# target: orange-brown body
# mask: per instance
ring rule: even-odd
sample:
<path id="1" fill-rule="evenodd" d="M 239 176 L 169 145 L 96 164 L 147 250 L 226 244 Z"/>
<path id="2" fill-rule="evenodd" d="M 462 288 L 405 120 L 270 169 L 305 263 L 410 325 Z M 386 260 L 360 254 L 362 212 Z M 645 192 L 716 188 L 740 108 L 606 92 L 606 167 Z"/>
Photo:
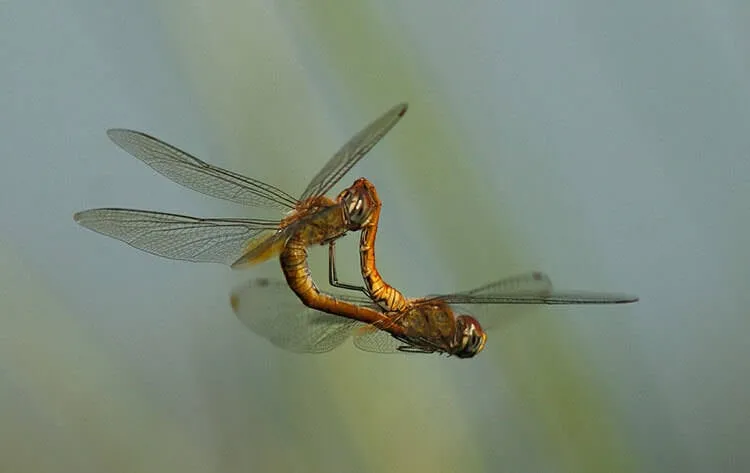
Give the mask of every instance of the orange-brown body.
<path id="1" fill-rule="evenodd" d="M 381 202 L 374 187 L 370 183 L 371 189 L 369 190 L 377 201 L 377 211 L 373 212 L 370 222 L 361 229 L 360 242 L 360 266 L 363 279 L 370 298 L 386 312 L 401 312 L 407 309 L 409 303 L 402 293 L 384 281 L 375 264 L 375 241 L 378 227 Z"/>
<path id="2" fill-rule="evenodd" d="M 396 337 L 410 344 L 418 351 L 435 351 L 458 355 L 473 356 L 483 348 L 486 336 L 478 321 L 469 316 L 457 316 L 449 305 L 443 302 L 407 298 L 398 290 L 384 281 L 375 264 L 375 243 L 382 204 L 374 187 L 368 181 L 368 191 L 377 203 L 376 209 L 366 225 L 362 226 L 360 238 L 360 263 L 361 273 L 371 300 L 381 308 L 391 319 L 394 327 L 399 327 L 405 336 L 399 336 L 392 330 L 388 330 Z M 481 340 L 475 344 L 478 348 L 474 353 L 464 353 L 469 342 L 474 336 Z"/>
<path id="3" fill-rule="evenodd" d="M 384 282 L 376 267 L 374 252 L 381 202 L 374 186 L 364 178 L 359 178 L 352 186 L 341 193 L 335 203 L 322 202 L 315 206 L 314 213 L 303 216 L 304 224 L 295 226 L 295 230 L 286 241 L 280 256 L 280 263 L 288 285 L 306 306 L 316 310 L 361 321 L 388 332 L 415 351 L 440 352 L 462 356 L 473 356 L 484 346 L 485 335 L 477 321 L 467 316 L 457 317 L 449 305 L 438 300 L 408 299 L 396 289 Z M 379 306 L 380 310 L 343 301 L 321 292 L 312 279 L 308 263 L 307 247 L 332 241 L 342 236 L 348 231 L 361 231 L 360 252 L 361 272 L 371 299 Z M 482 338 L 478 350 L 466 353 L 467 344 L 474 336 Z"/>
<path id="4" fill-rule="evenodd" d="M 292 226 L 300 227 L 300 231 L 305 232 L 308 226 L 313 227 L 320 218 L 318 214 L 325 209 L 338 206 L 337 202 L 326 196 L 320 196 L 315 198 L 302 201 L 280 221 L 278 230 L 267 238 L 258 242 L 253 241 L 246 247 L 242 256 L 231 265 L 234 269 L 257 264 L 277 255 L 282 251 L 288 236 L 283 234 L 288 232 Z M 335 239 L 344 235 L 347 231 L 343 223 L 335 223 L 326 229 L 328 237 L 325 241 Z M 311 244 L 321 244 L 323 240 L 317 240 L 311 239 Z"/>
<path id="5" fill-rule="evenodd" d="M 362 306 L 337 299 L 320 291 L 311 277 L 307 259 L 307 242 L 301 234 L 295 234 L 288 241 L 280 256 L 280 262 L 288 285 L 306 306 L 316 310 L 361 321 L 395 334 L 400 335 L 402 330 L 394 326 L 386 314 L 368 307 Z"/>
<path id="6" fill-rule="evenodd" d="M 320 291 L 312 279 L 308 262 L 307 247 L 327 243 L 339 238 L 349 231 L 356 231 L 369 222 L 373 213 L 377 214 L 379 207 L 376 194 L 374 198 L 370 193 L 374 188 L 365 178 L 359 178 L 352 186 L 341 193 L 336 200 L 321 201 L 312 206 L 310 211 L 301 218 L 294 214 L 294 222 L 300 222 L 285 242 L 284 247 L 280 255 L 280 263 L 286 280 L 289 286 L 306 306 L 321 311 L 362 321 L 381 328 L 392 325 L 390 319 L 380 311 L 339 300 Z M 397 334 L 401 331 L 394 327 Z"/>

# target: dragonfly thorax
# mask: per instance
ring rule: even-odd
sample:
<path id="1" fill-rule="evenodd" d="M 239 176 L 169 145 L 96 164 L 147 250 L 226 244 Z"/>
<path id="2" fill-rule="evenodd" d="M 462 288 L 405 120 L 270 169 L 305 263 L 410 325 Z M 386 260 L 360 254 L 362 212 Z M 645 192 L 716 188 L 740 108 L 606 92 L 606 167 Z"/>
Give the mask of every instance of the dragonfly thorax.
<path id="1" fill-rule="evenodd" d="M 484 347 L 486 340 L 486 334 L 477 320 L 470 316 L 466 315 L 456 317 L 456 343 L 454 355 L 460 358 L 471 358 L 480 352 Z"/>

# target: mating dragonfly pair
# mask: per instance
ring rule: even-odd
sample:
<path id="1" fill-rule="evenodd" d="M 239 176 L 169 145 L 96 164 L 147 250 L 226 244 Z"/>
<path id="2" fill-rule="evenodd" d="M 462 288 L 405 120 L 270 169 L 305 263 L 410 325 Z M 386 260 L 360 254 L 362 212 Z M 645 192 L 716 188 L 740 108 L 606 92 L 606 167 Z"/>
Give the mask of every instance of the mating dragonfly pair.
<path id="1" fill-rule="evenodd" d="M 410 299 L 383 280 L 375 264 L 375 241 L 381 208 L 381 202 L 373 184 L 361 177 L 334 199 L 325 195 L 406 113 L 408 105 L 399 103 L 355 135 L 333 156 L 313 179 L 298 199 L 272 185 L 209 164 L 152 136 L 132 130 L 112 129 L 107 132 L 110 139 L 124 150 L 174 182 L 207 195 L 250 206 L 275 208 L 287 213 L 281 220 L 226 218 L 201 218 L 142 210 L 107 208 L 87 210 L 74 214 L 75 221 L 89 229 L 120 240 L 138 249 L 163 257 L 186 261 L 223 263 L 235 268 L 253 265 L 278 255 L 286 282 L 258 278 L 232 291 L 231 304 L 236 315 L 248 328 L 277 346 L 293 352 L 316 353 L 330 351 L 353 335 L 355 346 L 366 351 L 383 353 L 396 352 L 442 353 L 463 358 L 473 357 L 483 349 L 487 335 L 478 320 L 469 315 L 457 315 L 453 307 L 458 304 L 468 304 L 478 308 L 500 304 L 616 304 L 636 302 L 638 297 L 619 294 L 584 292 L 555 292 L 546 274 L 535 272 L 506 278 L 468 291 Z M 364 286 L 337 281 L 334 243 L 346 233 L 360 231 L 360 264 Z M 360 292 L 365 296 L 328 294 L 317 287 L 309 272 L 307 248 L 316 245 L 329 245 L 329 282 L 333 287 Z"/>

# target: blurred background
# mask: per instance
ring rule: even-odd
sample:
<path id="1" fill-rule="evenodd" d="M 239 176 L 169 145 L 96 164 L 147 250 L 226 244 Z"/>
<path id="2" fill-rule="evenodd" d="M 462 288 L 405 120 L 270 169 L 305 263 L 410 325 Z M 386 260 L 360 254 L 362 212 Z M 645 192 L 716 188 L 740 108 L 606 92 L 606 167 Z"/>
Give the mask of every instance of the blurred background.
<path id="1" fill-rule="evenodd" d="M 0 444 L 0 472 L 112 472 L 394 472 L 664 472 L 747 471 L 750 466 L 748 291 L 750 107 L 750 6 L 739 0 L 659 2 L 528 1 L 284 2 L 246 0 L 130 2 L 5 0 L 0 2 Z M 228 306 L 230 289 L 253 276 L 282 277 L 275 260 L 246 271 L 163 260 L 83 229 L 71 220 L 75 210 L 108 206 L 143 208 L 201 216 L 275 217 L 180 189 L 116 147 L 104 134 L 108 127 L 125 127 L 148 132 L 220 166 L 272 183 L 296 195 L 339 146 L 369 121 L 401 100 L 411 104 L 406 117 L 334 190 L 364 175 L 375 183 L 384 202 L 377 256 L 384 278 L 410 295 L 461 290 L 529 269 L 547 271 L 558 288 L 632 292 L 642 297 L 636 306 L 536 309 L 491 334 L 485 351 L 475 359 L 361 353 L 349 344 L 329 354 L 300 356 L 280 351 L 244 328 Z M 342 280 L 357 278 L 356 236 L 349 236 L 338 251 Z M 314 275 L 324 288 L 326 250 L 314 249 Z"/>

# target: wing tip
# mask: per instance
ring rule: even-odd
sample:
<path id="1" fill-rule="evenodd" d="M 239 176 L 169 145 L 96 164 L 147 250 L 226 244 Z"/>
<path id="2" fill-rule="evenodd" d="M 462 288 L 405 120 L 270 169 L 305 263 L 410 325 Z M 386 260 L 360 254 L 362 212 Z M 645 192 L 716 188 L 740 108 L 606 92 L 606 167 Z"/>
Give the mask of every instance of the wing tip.
<path id="1" fill-rule="evenodd" d="M 106 130 L 106 133 L 109 139 L 118 146 L 127 150 L 126 147 L 131 140 L 133 135 L 136 135 L 151 140 L 157 140 L 156 138 L 146 133 L 126 128 L 111 128 Z"/>
<path id="2" fill-rule="evenodd" d="M 616 293 L 614 294 L 610 294 L 609 299 L 611 303 L 618 304 L 628 304 L 637 302 L 640 300 L 639 296 L 633 294 L 623 293 Z"/>
<path id="3" fill-rule="evenodd" d="M 590 303 L 595 304 L 629 304 L 637 302 L 641 299 L 637 296 L 628 294 L 610 294 L 601 299 L 592 298 Z"/>
<path id="4" fill-rule="evenodd" d="M 87 209 L 89 210 L 84 210 L 73 213 L 73 220 L 77 223 L 84 226 L 89 217 L 98 210 L 102 209 Z"/>
<path id="5" fill-rule="evenodd" d="M 113 142 L 117 143 L 118 138 L 123 134 L 131 131 L 127 129 L 121 128 L 110 128 L 106 130 L 107 137 L 108 136 Z"/>
<path id="6" fill-rule="evenodd" d="M 92 209 L 89 209 L 76 212 L 73 215 L 73 221 L 86 227 L 86 222 L 92 222 L 92 216 L 94 220 L 102 216 L 104 212 L 118 209 L 102 208 L 96 208 Z"/>

